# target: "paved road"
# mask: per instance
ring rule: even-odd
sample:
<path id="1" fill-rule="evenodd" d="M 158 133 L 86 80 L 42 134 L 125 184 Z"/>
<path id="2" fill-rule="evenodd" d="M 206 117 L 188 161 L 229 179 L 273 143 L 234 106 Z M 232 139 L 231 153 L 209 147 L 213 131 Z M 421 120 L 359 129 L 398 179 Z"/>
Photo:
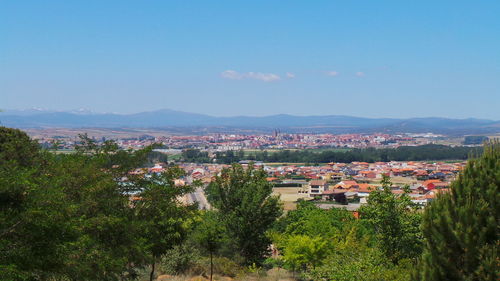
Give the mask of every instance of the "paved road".
<path id="1" fill-rule="evenodd" d="M 188 203 L 192 203 L 197 202 L 200 210 L 207 210 L 211 208 L 210 204 L 206 198 L 203 189 L 207 186 L 206 184 L 202 187 L 197 187 L 194 192 L 190 193 L 187 197 Z M 192 177 L 188 176 L 187 178 L 186 176 L 186 183 L 192 185 L 193 181 Z"/>
<path id="2" fill-rule="evenodd" d="M 211 207 L 205 196 L 204 192 L 202 187 L 197 187 L 194 192 L 189 194 L 189 197 L 188 197 L 191 202 L 189 203 L 192 203 L 197 202 L 198 204 L 199 209 L 201 210 L 205 209 L 206 210 L 210 209 Z"/>
<path id="3" fill-rule="evenodd" d="M 360 208 L 361 204 L 353 203 L 349 203 L 348 205 L 334 204 L 319 204 L 315 205 L 317 206 L 322 209 L 343 208 L 349 211 L 356 211 Z"/>

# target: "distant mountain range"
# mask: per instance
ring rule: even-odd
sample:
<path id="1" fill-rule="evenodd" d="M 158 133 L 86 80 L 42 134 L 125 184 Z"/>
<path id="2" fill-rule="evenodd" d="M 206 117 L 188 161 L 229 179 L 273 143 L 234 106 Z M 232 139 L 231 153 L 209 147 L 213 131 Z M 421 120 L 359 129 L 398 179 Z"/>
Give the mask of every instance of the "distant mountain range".
<path id="1" fill-rule="evenodd" d="M 67 112 L 33 109 L 29 110 L 7 110 L 0 113 L 0 123 L 5 126 L 21 128 L 158 128 L 188 128 L 201 127 L 224 130 L 237 129 L 266 131 L 278 129 L 284 132 L 321 132 L 344 133 L 351 132 L 355 133 L 364 132 L 428 132 L 449 134 L 500 133 L 500 121 L 480 119 L 453 119 L 432 117 L 403 119 L 391 118 L 366 118 L 338 115 L 314 116 L 297 116 L 284 114 L 259 117 L 240 116 L 230 117 L 220 117 L 170 110 L 161 110 L 131 114 L 99 113 L 94 113 L 84 110 L 69 111 Z"/>

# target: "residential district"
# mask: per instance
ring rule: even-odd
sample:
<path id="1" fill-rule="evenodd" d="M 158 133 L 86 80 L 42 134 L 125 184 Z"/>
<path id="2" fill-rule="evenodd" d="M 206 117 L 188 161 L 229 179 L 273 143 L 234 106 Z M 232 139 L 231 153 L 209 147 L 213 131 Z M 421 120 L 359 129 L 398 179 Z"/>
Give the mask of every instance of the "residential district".
<path id="1" fill-rule="evenodd" d="M 449 186 L 460 170 L 465 166 L 466 162 L 447 163 L 443 162 L 430 163 L 426 162 L 378 162 L 374 163 L 358 162 L 346 163 L 330 163 L 320 166 L 284 165 L 269 165 L 261 163 L 255 163 L 266 171 L 268 175 L 267 181 L 274 185 L 274 193 L 280 196 L 286 210 L 294 209 L 298 200 L 312 200 L 322 208 L 345 208 L 351 211 L 356 215 L 356 210 L 363 204 L 367 202 L 367 198 L 371 192 L 381 187 L 381 180 L 384 175 L 390 177 L 392 182 L 392 192 L 396 194 L 408 193 L 413 202 L 423 206 L 435 198 L 437 193 L 449 191 Z M 207 164 L 181 163 L 180 167 L 185 170 L 186 176 L 178 180 L 177 184 L 182 185 L 196 181 L 205 185 L 209 184 L 212 180 L 221 170 L 230 166 L 222 164 Z M 198 190 L 184 199 L 190 201 L 198 201 L 203 209 L 208 206 L 202 192 Z M 157 163 L 153 168 L 137 169 L 134 173 L 160 173 L 167 167 L 168 163 Z M 244 166 L 249 164 L 242 161 Z"/>
<path id="2" fill-rule="evenodd" d="M 383 162 L 369 163 L 363 162 L 341 163 L 330 163 L 319 166 L 292 164 L 265 164 L 257 161 L 253 164 L 261 166 L 269 174 L 267 179 L 274 187 L 274 193 L 280 195 L 286 209 L 294 209 L 298 200 L 313 200 L 322 208 L 346 208 L 354 212 L 364 203 L 370 193 L 380 187 L 383 175 L 389 176 L 393 184 L 392 192 L 398 194 L 406 191 L 416 204 L 425 205 L 434 198 L 438 192 L 446 192 L 450 183 L 464 166 L 465 162 L 446 163 L 442 162 Z M 446 136 L 434 134 L 399 134 L 395 135 L 379 133 L 369 134 L 285 134 L 276 129 L 272 135 L 252 135 L 222 134 L 183 136 L 154 136 L 146 134 L 133 137 L 122 137 L 115 140 L 120 147 L 126 149 L 139 149 L 155 143 L 162 146 L 158 151 L 172 156 L 181 154 L 183 149 L 192 148 L 207 152 L 211 155 L 215 152 L 245 150 L 264 151 L 290 149 L 361 148 L 393 148 L 401 146 L 415 146 L 450 141 Z M 206 185 L 223 169 L 230 166 L 223 164 L 178 163 L 186 172 L 186 177 L 179 180 L 179 184 L 191 183 L 196 180 Z M 72 150 L 79 141 L 77 135 L 66 134 L 61 136 L 47 135 L 37 135 L 38 142 L 47 147 L 55 146 L 60 150 Z M 209 207 L 201 189 L 186 197 L 186 201 L 198 201 L 202 208 Z M 135 171 L 139 173 L 155 173 L 163 171 L 169 163 L 157 163 L 154 167 Z M 103 142 L 107 138 L 91 136 L 97 142 Z M 250 161 L 240 161 L 244 165 L 248 165 Z"/>

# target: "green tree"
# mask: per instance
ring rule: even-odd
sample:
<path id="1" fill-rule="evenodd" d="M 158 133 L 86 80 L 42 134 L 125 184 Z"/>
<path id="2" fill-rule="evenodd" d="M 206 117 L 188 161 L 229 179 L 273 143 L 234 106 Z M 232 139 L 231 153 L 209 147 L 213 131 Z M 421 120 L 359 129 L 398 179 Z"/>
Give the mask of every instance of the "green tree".
<path id="1" fill-rule="evenodd" d="M 313 237 L 305 235 L 292 235 L 287 238 L 281 247 L 284 253 L 283 257 L 285 264 L 289 266 L 294 270 L 300 268 L 304 270 L 308 268 L 314 268 L 322 265 L 324 260 L 328 253 L 329 249 L 328 240 L 321 237 Z"/>
<path id="2" fill-rule="evenodd" d="M 118 150 L 116 144 L 109 142 L 102 145 L 98 145 L 83 137 L 82 145 L 77 153 L 69 155 L 51 154 L 40 150 L 36 144 L 25 134 L 18 130 L 2 128 L 0 138 L 0 203 L 0 279 L 5 280 L 117 280 L 129 277 L 134 278 L 136 267 L 141 267 L 146 261 L 146 243 L 138 219 L 130 205 L 128 196 L 120 182 L 133 167 L 137 167 L 146 151 L 131 152 Z"/>
<path id="3" fill-rule="evenodd" d="M 499 264 L 500 240 L 499 242 L 500 208 L 500 143 L 497 141 L 488 143 L 484 146 L 484 152 L 481 157 L 469 160 L 465 168 L 451 185 L 451 191 L 440 195 L 426 208 L 423 220 L 423 230 L 425 239 L 424 250 L 421 262 L 421 267 L 417 275 L 422 280 L 498 280 L 500 271 Z"/>
<path id="4" fill-rule="evenodd" d="M 266 234 L 276 220 L 282 213 L 282 206 L 278 196 L 272 196 L 272 185 L 267 182 L 267 175 L 265 171 L 261 169 L 255 169 L 252 164 L 245 168 L 241 165 L 237 164 L 233 164 L 231 168 L 223 170 L 206 189 L 208 199 L 212 205 L 219 212 L 221 220 L 227 232 L 229 238 L 232 243 L 232 252 L 239 254 L 245 264 L 260 263 L 265 255 L 267 254 L 270 241 Z"/>
<path id="5" fill-rule="evenodd" d="M 135 185 L 141 187 L 140 199 L 135 201 L 134 206 L 138 218 L 142 223 L 142 229 L 150 257 L 151 270 L 150 275 L 150 281 L 154 280 L 155 266 L 160 257 L 175 246 L 181 244 L 187 235 L 188 223 L 188 219 L 193 210 L 192 206 L 186 206 L 179 201 L 180 197 L 192 191 L 192 186 L 175 186 L 175 180 L 185 175 L 184 171 L 177 167 L 172 167 L 160 174 L 155 174 L 135 180 Z"/>
<path id="6" fill-rule="evenodd" d="M 421 252 L 422 235 L 420 229 L 421 215 L 418 211 L 416 206 L 407 194 L 408 190 L 403 194 L 399 195 L 391 193 L 391 182 L 389 177 L 384 176 L 382 183 L 382 189 L 372 191 L 369 196 L 367 202 L 368 204 L 360 208 L 360 215 L 361 219 L 369 224 L 374 229 L 379 246 L 382 251 L 392 262 L 396 263 L 400 260 L 406 258 L 417 258 Z"/>
<path id="7" fill-rule="evenodd" d="M 278 222 L 275 226 L 275 229 L 286 235 L 297 235 L 320 236 L 327 238 L 331 238 L 343 234 L 354 222 L 354 217 L 350 212 L 344 209 L 333 208 L 329 210 L 320 209 L 311 202 L 307 201 L 300 201 L 297 206 L 296 210 L 289 211 L 286 216 L 278 220 Z"/>
<path id="8" fill-rule="evenodd" d="M 51 156 L 40 151 L 39 146 L 20 130 L 0 127 L 0 280 L 23 280 L 48 278 L 57 274 L 64 265 L 64 259 L 61 255 L 64 243 L 70 240 L 72 236 L 68 222 L 68 207 L 64 202 L 64 196 L 61 191 L 49 183 L 51 179 L 46 166 Z"/>
<path id="9" fill-rule="evenodd" d="M 32 167 L 37 164 L 40 164 L 41 156 L 39 145 L 34 141 L 25 133 L 20 130 L 3 127 L 0 127 L 0 167 L 14 166 L 25 167 Z"/>
<path id="10" fill-rule="evenodd" d="M 365 280 L 368 281 L 410 281 L 413 263 L 408 260 L 401 261 L 397 266 L 390 262 L 378 247 L 368 247 L 365 241 L 355 240 L 345 242 L 340 245 L 336 245 L 335 250 L 330 252 L 327 258 L 325 258 L 322 265 L 303 273 L 304 279 L 308 280 L 349 281 Z"/>
<path id="11" fill-rule="evenodd" d="M 193 234 L 194 239 L 202 249 L 209 253 L 210 259 L 210 280 L 214 279 L 213 278 L 213 256 L 216 252 L 221 246 L 224 238 L 224 230 L 223 226 L 220 222 L 216 213 L 212 211 L 206 211 L 201 217 L 201 221 L 196 222 L 197 225 Z"/>
<path id="12" fill-rule="evenodd" d="M 62 193 L 64 197 L 61 201 L 68 209 L 65 213 L 68 217 L 66 221 L 70 226 L 71 239 L 63 245 L 63 250 L 60 254 L 65 262 L 64 266 L 59 274 L 70 280 L 116 280 L 135 276 L 137 267 L 142 266 L 146 262 L 145 246 L 138 220 L 133 210 L 130 206 L 129 195 L 123 187 L 122 180 L 128 176 L 130 170 L 138 166 L 145 158 L 146 150 L 134 152 L 120 150 L 114 142 L 108 141 L 100 146 L 86 136 L 82 136 L 81 146 L 79 146 L 76 153 L 67 155 L 52 155 L 52 159 L 47 164 L 47 172 L 50 176 L 48 184 Z"/>

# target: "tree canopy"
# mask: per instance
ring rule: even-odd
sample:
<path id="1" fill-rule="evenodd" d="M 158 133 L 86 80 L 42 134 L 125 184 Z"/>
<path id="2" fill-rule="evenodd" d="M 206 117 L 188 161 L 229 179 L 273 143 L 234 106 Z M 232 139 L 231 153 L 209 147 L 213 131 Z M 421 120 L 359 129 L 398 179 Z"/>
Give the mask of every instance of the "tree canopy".
<path id="1" fill-rule="evenodd" d="M 282 213 L 282 207 L 278 197 L 272 195 L 272 186 L 266 181 L 267 173 L 261 169 L 256 169 L 251 165 L 245 168 L 235 163 L 231 168 L 223 170 L 207 188 L 206 193 L 211 204 L 220 213 L 221 221 L 227 231 L 229 237 L 232 244 L 233 252 L 238 254 L 242 258 L 244 263 L 249 264 L 255 263 L 260 264 L 267 253 L 270 242 L 269 238 L 265 234 L 267 230 L 271 228 L 273 224 Z"/>
<path id="2" fill-rule="evenodd" d="M 391 190 L 391 182 L 388 176 L 384 176 L 382 183 L 382 189 L 378 189 L 371 192 L 368 198 L 368 204 L 361 207 L 359 213 L 363 220 L 370 224 L 375 233 L 381 250 L 389 260 L 396 263 L 405 258 L 415 259 L 421 254 L 421 245 L 422 237 L 420 227 L 421 219 L 421 215 L 416 204 L 412 203 L 411 199 L 406 192 L 402 194 L 394 194 Z"/>

